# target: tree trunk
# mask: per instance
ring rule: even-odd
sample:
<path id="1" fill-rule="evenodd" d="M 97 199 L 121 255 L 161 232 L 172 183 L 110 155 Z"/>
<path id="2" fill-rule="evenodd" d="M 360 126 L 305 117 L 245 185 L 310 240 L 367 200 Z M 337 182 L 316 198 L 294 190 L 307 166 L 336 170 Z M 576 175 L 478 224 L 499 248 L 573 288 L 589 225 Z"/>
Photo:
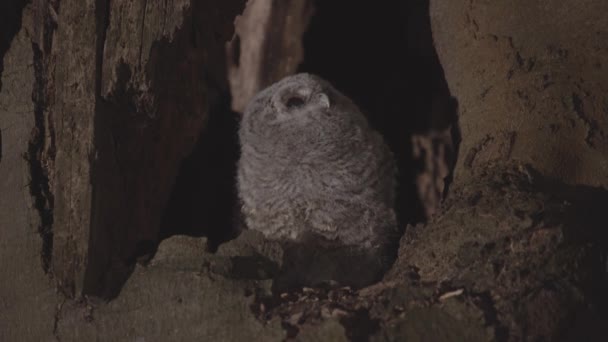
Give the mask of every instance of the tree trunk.
<path id="1" fill-rule="evenodd" d="M 487 164 L 496 161 L 516 161 L 530 166 L 545 176 L 567 184 L 607 188 L 608 184 L 608 132 L 608 102 L 606 98 L 608 50 L 605 13 L 608 8 L 604 2 L 586 1 L 577 5 L 577 14 L 570 13 L 572 4 L 555 1 L 550 2 L 522 1 L 506 4 L 458 1 L 449 3 L 431 2 L 431 12 L 435 42 L 451 92 L 459 101 L 461 133 L 463 137 L 458 158 L 460 167 L 455 170 L 457 182 L 465 183 Z"/>
<path id="2" fill-rule="evenodd" d="M 463 290 L 467 297 L 485 312 L 487 325 L 493 328 L 497 340 L 556 340 L 565 336 L 580 338 L 580 332 L 592 333 L 593 313 L 602 308 L 605 279 L 606 217 L 604 212 L 608 202 L 608 103 L 604 95 L 608 89 L 608 52 L 606 27 L 608 6 L 603 2 L 587 1 L 573 13 L 572 5 L 562 2 L 520 1 L 505 3 L 462 1 L 431 1 L 430 11 L 435 43 L 451 93 L 459 101 L 459 122 L 461 141 L 453 186 L 441 213 L 426 226 L 409 229 L 402 243 L 400 258 L 390 279 L 400 279 L 408 268 L 424 283 L 434 282 L 443 287 Z M 576 325 L 587 326 L 576 331 L 571 328 Z"/>

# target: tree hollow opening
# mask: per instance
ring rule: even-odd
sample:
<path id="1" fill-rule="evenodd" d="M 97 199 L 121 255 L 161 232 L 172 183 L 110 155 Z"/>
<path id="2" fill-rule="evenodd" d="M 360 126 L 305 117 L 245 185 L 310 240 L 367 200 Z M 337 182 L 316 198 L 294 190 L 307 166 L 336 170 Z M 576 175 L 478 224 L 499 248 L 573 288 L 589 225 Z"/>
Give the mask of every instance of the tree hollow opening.
<path id="1" fill-rule="evenodd" d="M 382 133 L 396 156 L 399 168 L 397 212 L 401 227 L 426 220 L 425 205 L 420 199 L 417 178 L 424 169 L 424 161 L 413 155 L 412 136 L 428 134 L 431 130 L 444 130 L 455 124 L 455 109 L 437 110 L 436 102 L 451 98 L 433 45 L 428 12 L 428 0 L 405 3 L 392 3 L 386 6 L 372 6 L 344 1 L 315 1 L 315 10 L 303 40 L 304 59 L 297 72 L 309 72 L 323 77 L 356 102 L 366 114 L 372 126 Z M 239 115 L 230 110 L 230 93 L 219 88 L 220 95 L 217 103 L 213 104 L 206 127 L 194 151 L 183 163 L 173 191 L 163 223 L 162 238 L 177 234 L 208 237 L 211 250 L 235 236 L 240 221 L 235 176 L 239 154 L 238 131 Z M 450 159 L 447 164 L 454 165 Z"/>

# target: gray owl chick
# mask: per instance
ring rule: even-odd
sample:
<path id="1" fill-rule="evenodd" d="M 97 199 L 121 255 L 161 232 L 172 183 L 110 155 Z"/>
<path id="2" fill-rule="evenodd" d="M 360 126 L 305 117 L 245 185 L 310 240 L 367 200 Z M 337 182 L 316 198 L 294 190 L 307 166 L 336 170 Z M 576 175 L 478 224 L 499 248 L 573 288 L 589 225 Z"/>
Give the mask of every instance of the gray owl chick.
<path id="1" fill-rule="evenodd" d="M 238 189 L 247 228 L 262 232 L 269 239 L 296 241 L 311 234 L 343 246 L 373 249 L 385 245 L 394 235 L 397 227 L 394 209 L 396 168 L 392 154 L 380 134 L 372 129 L 357 106 L 323 79 L 309 74 L 298 74 L 283 79 L 257 94 L 245 109 L 240 128 L 241 156 L 238 165 Z"/>

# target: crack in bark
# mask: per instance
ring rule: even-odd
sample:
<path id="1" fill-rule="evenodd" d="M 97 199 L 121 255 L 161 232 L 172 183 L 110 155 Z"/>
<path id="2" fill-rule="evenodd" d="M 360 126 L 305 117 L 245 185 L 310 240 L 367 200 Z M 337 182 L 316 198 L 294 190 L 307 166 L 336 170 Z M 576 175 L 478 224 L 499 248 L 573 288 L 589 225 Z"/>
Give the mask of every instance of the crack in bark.
<path id="1" fill-rule="evenodd" d="M 40 224 L 37 230 L 42 239 L 41 261 L 43 270 L 47 274 L 51 272 L 51 266 L 53 242 L 53 218 L 54 196 L 50 189 L 49 170 L 49 165 L 54 159 L 54 141 L 55 133 L 50 119 L 47 127 L 44 113 L 48 103 L 46 69 L 43 53 L 35 43 L 33 44 L 35 83 L 32 96 L 34 103 L 34 127 L 28 145 L 27 159 L 29 166 L 31 180 L 29 186 L 30 192 L 34 199 L 34 205 L 40 217 Z M 47 146 L 47 133 L 49 145 Z"/>
<path id="2" fill-rule="evenodd" d="M 53 327 L 52 334 L 56 341 L 61 341 L 61 339 L 59 335 L 58 330 L 59 323 L 61 319 L 61 312 L 63 307 L 67 300 L 68 299 L 64 299 L 57 305 L 53 319 Z"/>
<path id="3" fill-rule="evenodd" d="M 591 119 L 586 115 L 583 102 L 578 94 L 574 92 L 571 96 L 572 106 L 573 109 L 578 118 L 587 126 L 587 130 L 585 138 L 585 142 L 590 148 L 595 148 L 594 139 L 596 132 L 599 128 L 599 126 L 596 121 Z"/>

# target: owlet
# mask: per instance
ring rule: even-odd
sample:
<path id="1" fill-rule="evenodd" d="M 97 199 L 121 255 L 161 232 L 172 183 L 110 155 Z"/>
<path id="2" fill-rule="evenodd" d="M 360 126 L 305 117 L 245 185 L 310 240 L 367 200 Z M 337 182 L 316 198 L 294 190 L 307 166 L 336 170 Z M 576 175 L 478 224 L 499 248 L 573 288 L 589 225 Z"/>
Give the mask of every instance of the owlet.
<path id="1" fill-rule="evenodd" d="M 296 241 L 311 235 L 341 246 L 360 248 L 366 250 L 382 247 L 392 239 L 397 228 L 394 206 L 396 179 L 396 168 L 392 153 L 379 133 L 372 129 L 358 107 L 348 98 L 323 79 L 309 74 L 298 74 L 283 79 L 257 94 L 248 105 L 243 115 L 239 132 L 241 155 L 238 165 L 238 190 L 246 225 L 251 229 L 262 232 L 269 239 Z"/>

